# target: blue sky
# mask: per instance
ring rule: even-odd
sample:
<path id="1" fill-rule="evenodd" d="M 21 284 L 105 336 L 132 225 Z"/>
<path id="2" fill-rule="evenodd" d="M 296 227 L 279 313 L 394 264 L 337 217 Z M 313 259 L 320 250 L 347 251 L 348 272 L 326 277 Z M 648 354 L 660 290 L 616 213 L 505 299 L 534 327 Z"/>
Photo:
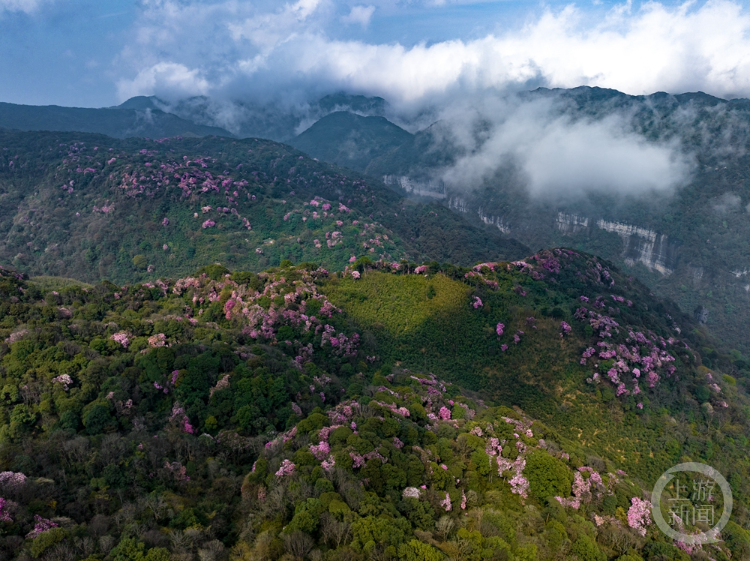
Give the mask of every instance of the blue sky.
<path id="1" fill-rule="evenodd" d="M 0 101 L 97 107 L 114 105 L 135 94 L 155 94 L 170 99 L 203 94 L 216 98 L 261 99 L 282 95 L 292 98 L 342 89 L 384 96 L 397 103 L 416 104 L 465 91 L 524 87 L 539 84 L 563 87 L 585 84 L 612 87 L 631 93 L 702 90 L 725 97 L 750 96 L 750 10 L 747 3 L 726 1 L 626 3 L 609 1 L 547 2 L 444 0 L 320 0 L 258 1 L 218 0 L 198 2 L 189 0 L 0 0 Z"/>

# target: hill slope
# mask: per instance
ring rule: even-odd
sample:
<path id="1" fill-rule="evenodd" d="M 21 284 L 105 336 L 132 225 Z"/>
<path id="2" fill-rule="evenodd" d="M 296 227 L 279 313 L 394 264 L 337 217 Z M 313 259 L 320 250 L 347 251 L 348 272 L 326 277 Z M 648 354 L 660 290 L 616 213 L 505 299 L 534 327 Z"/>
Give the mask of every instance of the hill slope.
<path id="1" fill-rule="evenodd" d="M 215 135 L 231 137 L 231 133 L 219 127 L 199 125 L 174 115 L 146 105 L 142 106 L 127 105 L 115 108 L 77 108 L 54 106 L 31 106 L 6 103 L 0 103 L 0 128 L 12 129 L 24 131 L 73 131 L 105 134 L 116 138 L 137 137 L 160 138 L 178 136 L 202 136 Z"/>
<path id="2" fill-rule="evenodd" d="M 567 187 L 575 178 L 561 177 L 560 196 L 553 192 L 535 198 L 529 194 L 526 177 L 513 164 L 512 154 L 483 155 L 499 164 L 477 185 L 453 176 L 446 186 L 443 175 L 462 159 L 483 151 L 484 142 L 502 127 L 502 118 L 496 123 L 478 118 L 471 123 L 438 122 L 408 138 L 398 147 L 374 153 L 370 162 L 356 160 L 357 168 L 401 187 L 398 191 L 434 197 L 453 210 L 514 237 L 532 248 L 568 245 L 603 256 L 644 279 L 657 293 L 677 301 L 686 313 L 697 313 L 718 334 L 743 353 L 750 353 L 750 291 L 746 277 L 749 267 L 747 241 L 750 234 L 746 208 L 750 201 L 750 133 L 750 101 L 741 99 L 726 101 L 701 93 L 671 95 L 662 92 L 647 96 L 630 96 L 614 90 L 584 87 L 567 90 L 537 90 L 519 95 L 518 104 L 545 108 L 534 118 L 544 123 L 560 122 L 569 128 L 578 123 L 622 123 L 625 133 L 635 135 L 644 142 L 654 141 L 675 146 L 696 166 L 689 182 L 672 193 L 619 196 L 616 192 L 567 195 Z M 322 119 L 316 131 L 318 153 L 333 160 L 345 133 L 328 134 Z M 453 133 L 453 125 L 474 131 L 471 143 Z M 352 137 L 351 153 L 367 154 L 368 144 L 357 146 Z M 384 146 L 401 138 L 402 133 L 377 141 Z M 485 165 L 480 157 L 476 165 Z"/>
<path id="3" fill-rule="evenodd" d="M 404 144 L 412 135 L 389 121 L 383 117 L 363 117 L 350 112 L 338 111 L 324 117 L 298 136 L 289 141 L 290 145 L 314 157 L 361 172 L 365 171 L 370 161 Z"/>
<path id="4" fill-rule="evenodd" d="M 472 269 L 358 260 L 341 275 L 310 266 L 286 266 L 256 275 L 210 266 L 187 278 L 124 286 L 103 283 L 94 287 L 37 285 L 12 270 L 0 269 L 0 374 L 2 378 L 0 481 L 0 551 L 9 558 L 17 556 L 164 560 L 174 556 L 219 559 L 483 559 L 688 559 L 685 549 L 717 559 L 743 559 L 750 551 L 748 524 L 747 379 L 707 371 L 696 348 L 709 342 L 688 318 L 648 294 L 647 288 L 594 257 L 562 249 L 538 253 L 522 262 L 485 263 Z M 696 548 L 667 541 L 645 514 L 651 485 L 666 467 L 688 460 L 709 462 L 730 477 L 736 507 L 719 545 Z"/>
<path id="5" fill-rule="evenodd" d="M 313 261 L 341 269 L 353 255 L 365 252 L 375 257 L 429 259 L 469 264 L 486 259 L 519 257 L 528 251 L 522 244 L 499 236 L 487 237 L 482 230 L 438 206 L 417 204 L 404 200 L 382 184 L 346 170 L 315 161 L 283 144 L 253 139 L 234 141 L 222 138 L 150 140 L 137 139 L 123 140 L 77 133 L 0 133 L 0 260 L 13 263 L 34 275 L 68 276 L 90 281 L 106 278 L 118 282 L 185 274 L 205 263 L 216 262 L 245 269 L 260 270 L 288 258 L 296 262 Z"/>

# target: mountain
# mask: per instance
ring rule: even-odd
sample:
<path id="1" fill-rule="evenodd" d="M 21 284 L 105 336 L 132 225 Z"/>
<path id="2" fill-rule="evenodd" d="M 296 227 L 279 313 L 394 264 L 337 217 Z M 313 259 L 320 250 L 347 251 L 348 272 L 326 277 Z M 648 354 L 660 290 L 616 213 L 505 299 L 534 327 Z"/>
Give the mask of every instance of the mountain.
<path id="1" fill-rule="evenodd" d="M 0 269 L 0 412 L 0 521 L 2 558 L 93 559 L 354 559 L 638 560 L 745 559 L 750 553 L 747 425 L 749 372 L 739 371 L 698 323 L 604 260 L 567 249 L 552 249 L 516 262 L 488 262 L 469 269 L 451 265 L 375 262 L 362 257 L 337 274 L 310 264 L 285 264 L 258 274 L 209 265 L 187 277 L 137 284 L 88 286 L 47 278 L 40 284 L 7 266 Z M 718 544 L 697 546 L 668 539 L 650 519 L 650 490 L 664 469 L 685 461 L 706 461 L 728 476 L 735 505 Z M 714 370 L 702 366 L 703 346 L 718 348 Z M 716 491 L 711 500 L 718 517 L 726 504 Z M 685 518 L 686 533 L 700 528 Z"/>
<path id="2" fill-rule="evenodd" d="M 133 98 L 119 107 L 111 108 L 77 108 L 53 106 L 31 106 L 6 103 L 0 103 L 0 128 L 28 131 L 74 131 L 105 134 L 116 138 L 137 137 L 161 138 L 179 136 L 207 136 L 211 135 L 232 137 L 231 133 L 219 127 L 199 125 L 153 107 L 149 98 Z"/>
<path id="3" fill-rule="evenodd" d="M 527 175 L 508 154 L 485 154 L 483 150 L 493 135 L 500 134 L 505 121 L 467 118 L 465 123 L 438 121 L 413 135 L 394 126 L 379 129 L 391 133 L 372 142 L 361 132 L 367 121 L 352 119 L 352 135 L 348 137 L 336 124 L 324 119 L 309 129 L 316 146 L 309 141 L 305 148 L 330 161 L 344 161 L 348 154 L 356 155 L 347 165 L 385 181 L 402 194 L 428 198 L 535 248 L 564 245 L 599 254 L 647 282 L 656 293 L 677 301 L 684 312 L 694 314 L 738 350 L 738 361 L 750 352 L 750 286 L 746 278 L 750 267 L 747 250 L 750 229 L 747 212 L 750 201 L 750 100 L 724 100 L 700 92 L 676 95 L 661 92 L 646 96 L 630 96 L 614 90 L 582 87 L 568 90 L 537 89 L 512 99 L 515 115 L 527 110 L 531 115 L 525 127 L 564 123 L 569 130 L 581 125 L 609 127 L 616 123 L 624 133 L 638 139 L 640 148 L 652 144 L 671 147 L 673 158 L 683 157 L 692 171 L 686 182 L 672 191 L 646 192 L 641 195 L 619 195 L 616 190 L 571 195 L 565 187 L 572 179 L 561 175 L 559 195 L 552 191 L 541 196 L 530 195 Z M 453 129 L 458 124 L 471 132 L 471 139 L 459 138 Z M 488 170 L 478 182 L 472 179 L 471 172 L 484 165 Z M 477 161 L 465 169 L 457 167 L 460 162 L 471 162 Z"/>
<path id="4" fill-rule="evenodd" d="M 99 135 L 0 131 L 0 260 L 13 264 L 34 275 L 63 276 L 94 282 L 105 279 L 120 283 L 183 275 L 207 263 L 218 262 L 231 267 L 259 271 L 288 259 L 314 262 L 340 269 L 354 256 L 366 253 L 373 258 L 434 260 L 469 265 L 482 260 L 520 257 L 529 251 L 524 245 L 499 235 L 489 236 L 479 227 L 435 204 L 421 204 L 404 199 L 380 183 L 345 169 L 318 162 L 285 145 L 257 139 L 238 140 L 216 137 L 159 140 L 135 139 L 119 140 Z"/>
<path id="5" fill-rule="evenodd" d="M 365 172 L 370 161 L 402 145 L 413 136 L 383 117 L 369 116 L 362 116 L 346 111 L 336 111 L 322 118 L 308 129 L 290 141 L 290 145 L 314 157 L 361 172 Z"/>
<path id="6" fill-rule="evenodd" d="M 317 100 L 302 102 L 297 99 L 285 99 L 283 96 L 270 101 L 254 101 L 218 100 L 203 96 L 199 96 L 168 102 L 155 97 L 143 98 L 133 98 L 140 100 L 132 103 L 150 103 L 163 110 L 187 120 L 209 126 L 219 126 L 231 131 L 235 135 L 242 138 L 253 137 L 269 139 L 282 142 L 288 142 L 312 124 L 334 112 L 346 111 L 365 116 L 384 116 L 388 109 L 388 104 L 383 98 L 349 94 L 344 92 L 327 95 Z"/>

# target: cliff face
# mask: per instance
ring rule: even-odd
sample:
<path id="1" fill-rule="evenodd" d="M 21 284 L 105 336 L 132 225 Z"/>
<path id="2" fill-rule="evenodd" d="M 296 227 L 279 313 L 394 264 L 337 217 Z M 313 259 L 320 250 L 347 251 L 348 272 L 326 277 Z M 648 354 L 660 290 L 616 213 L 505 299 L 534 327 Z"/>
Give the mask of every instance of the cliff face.
<path id="1" fill-rule="evenodd" d="M 388 186 L 400 188 L 409 196 L 424 197 L 441 200 L 446 198 L 445 185 L 440 181 L 433 180 L 423 181 L 412 179 L 406 176 L 388 175 L 383 177 L 383 182 Z"/>

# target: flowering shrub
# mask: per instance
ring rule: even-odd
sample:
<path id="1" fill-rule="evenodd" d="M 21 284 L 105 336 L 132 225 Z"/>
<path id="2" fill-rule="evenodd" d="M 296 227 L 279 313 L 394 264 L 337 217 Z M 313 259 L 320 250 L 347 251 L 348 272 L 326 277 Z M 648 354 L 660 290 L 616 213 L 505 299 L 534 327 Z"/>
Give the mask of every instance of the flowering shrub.
<path id="1" fill-rule="evenodd" d="M 62 384 L 64 392 L 69 390 L 69 386 L 73 384 L 72 378 L 68 374 L 63 374 L 52 379 L 53 384 Z"/>
<path id="2" fill-rule="evenodd" d="M 34 528 L 26 535 L 26 539 L 34 539 L 41 534 L 50 530 L 54 528 L 59 526 L 55 523 L 38 515 L 34 515 Z"/>
<path id="3" fill-rule="evenodd" d="M 440 502 L 440 506 L 443 507 L 446 512 L 452 511 L 450 510 L 452 509 L 451 500 L 449 495 L 446 491 L 445 495 L 445 499 Z"/>
<path id="4" fill-rule="evenodd" d="M 110 338 L 111 339 L 120 344 L 125 348 L 127 348 L 129 344 L 129 334 L 121 331 L 112 335 Z"/>
<path id="5" fill-rule="evenodd" d="M 3 488 L 16 489 L 20 488 L 26 484 L 27 479 L 26 475 L 20 472 L 5 471 L 0 473 L 0 484 Z"/>
<path id="6" fill-rule="evenodd" d="M 292 475 L 295 473 L 296 467 L 292 462 L 287 459 L 284 459 L 276 473 L 275 472 L 276 477 L 283 477 Z"/>
<path id="7" fill-rule="evenodd" d="M 631 505 L 627 513 L 628 526 L 634 529 L 642 536 L 646 535 L 647 528 L 651 523 L 650 512 L 651 514 L 651 504 L 649 501 L 640 499 L 634 496 L 631 500 Z"/>

